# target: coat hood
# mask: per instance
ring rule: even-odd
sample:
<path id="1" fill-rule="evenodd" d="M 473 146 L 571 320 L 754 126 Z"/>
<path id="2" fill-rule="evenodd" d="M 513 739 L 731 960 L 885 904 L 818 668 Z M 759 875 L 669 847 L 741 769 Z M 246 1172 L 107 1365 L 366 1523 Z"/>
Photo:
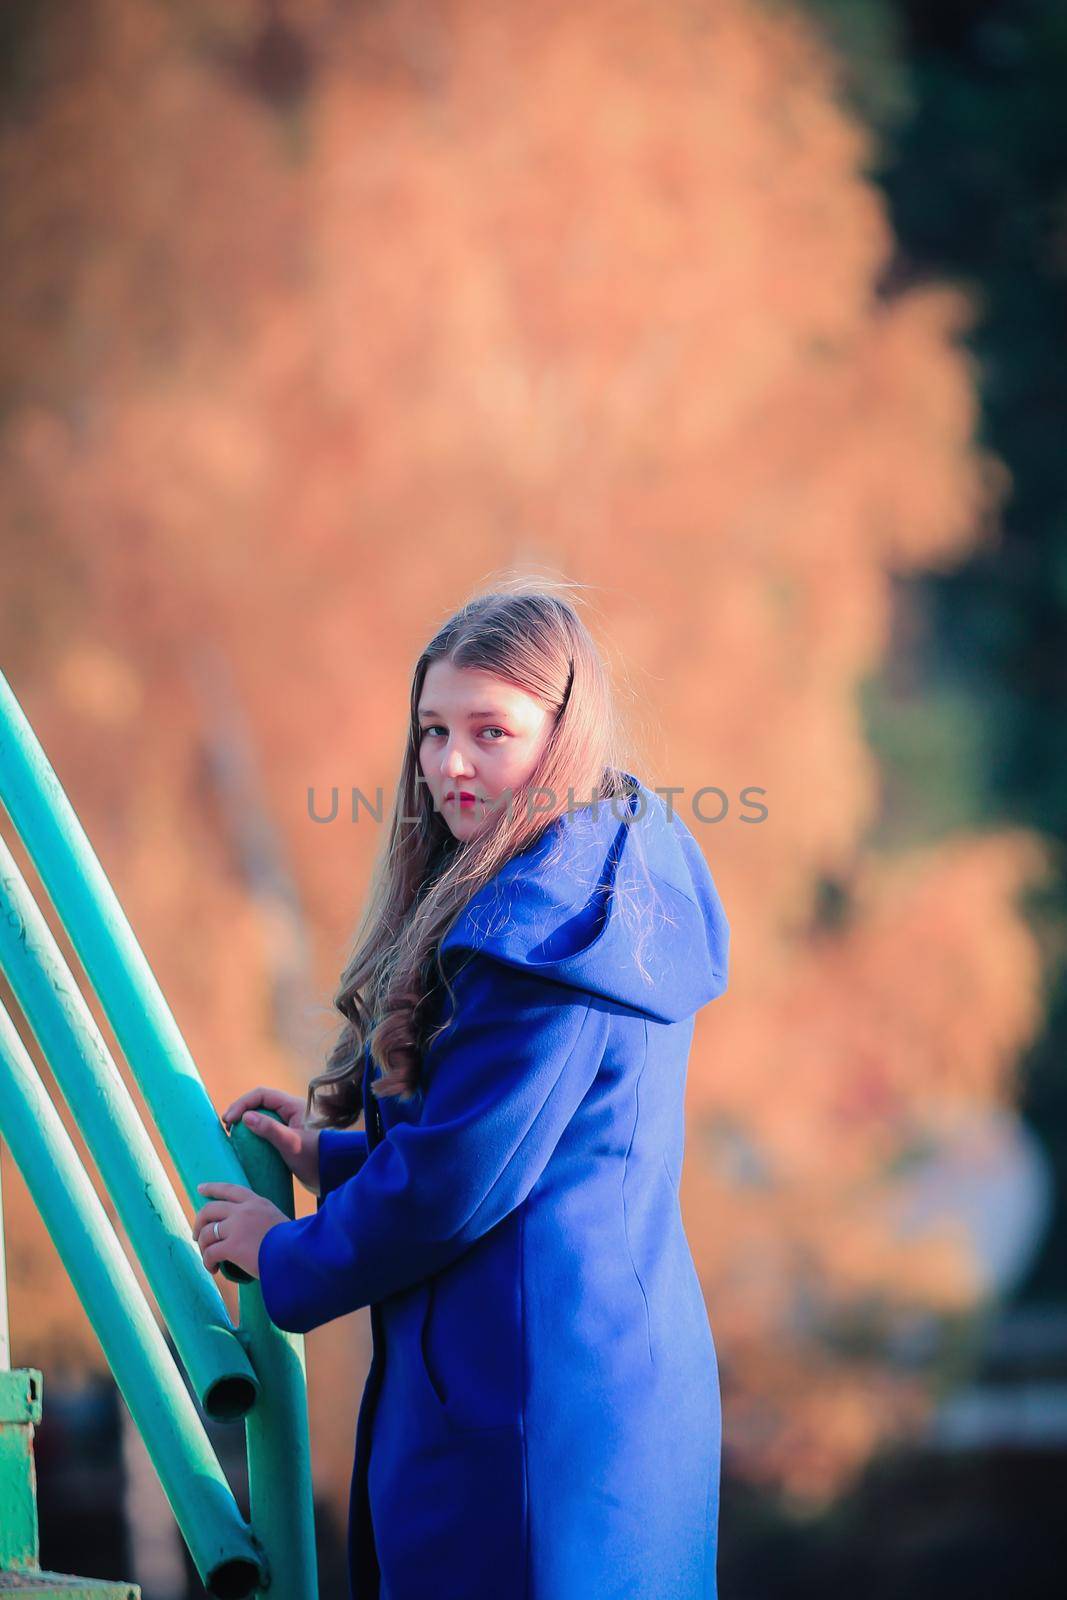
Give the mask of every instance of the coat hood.
<path id="1" fill-rule="evenodd" d="M 713 878 L 694 836 L 676 812 L 670 816 L 664 800 L 632 774 L 624 772 L 630 794 L 563 812 L 530 847 L 508 861 L 467 903 L 440 943 L 440 959 L 447 976 L 468 950 L 632 1008 L 662 1022 L 681 1022 L 724 991 L 727 985 L 729 926 Z"/>

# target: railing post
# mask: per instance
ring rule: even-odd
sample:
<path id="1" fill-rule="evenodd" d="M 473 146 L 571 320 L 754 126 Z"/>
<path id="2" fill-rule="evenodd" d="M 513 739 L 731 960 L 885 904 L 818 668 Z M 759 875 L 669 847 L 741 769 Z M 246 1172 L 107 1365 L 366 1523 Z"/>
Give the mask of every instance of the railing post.
<path id="1" fill-rule="evenodd" d="M 4 1226 L 2 1174 L 3 1156 L 3 1141 L 0 1137 L 0 1372 L 10 1369 L 10 1337 L 6 1269 L 6 1256 Z"/>
<path id="2" fill-rule="evenodd" d="M 267 1314 L 258 1282 L 230 1263 L 221 1270 L 240 1284 L 241 1327 L 235 1329 L 215 1284 L 199 1259 L 187 1222 L 107 1046 L 17 865 L 0 840 L 0 965 L 79 1126 L 118 1210 L 204 1409 L 223 1421 L 245 1416 L 252 1522 L 243 1519 L 132 1269 L 11 1018 L 0 1004 L 0 1126 L 89 1317 L 206 1587 L 212 1595 L 247 1596 L 269 1590 L 280 1600 L 316 1600 L 317 1582 L 303 1338 L 276 1328 Z M 223 1180 L 253 1187 L 293 1217 L 292 1179 L 278 1152 L 239 1126 L 228 1139 L 166 1001 L 80 823 L 4 676 L 0 672 L 0 796 L 144 1095 L 190 1200 L 201 1209 L 200 1181 Z"/>
<path id="3" fill-rule="evenodd" d="M 233 1326 L 215 1279 L 207 1274 L 176 1195 L 117 1066 L 67 964 L 5 842 L 0 837 L 0 965 L 59 1088 L 75 1116 L 173 1338 L 202 1409 L 216 1420 L 236 1420 L 254 1404 L 260 1383 Z"/>
<path id="4" fill-rule="evenodd" d="M 318 1592 L 309 1432 L 306 1421 L 306 1369 L 303 1336 L 276 1329 L 267 1314 L 258 1281 L 239 1287 L 240 1321 L 261 1380 L 273 1403 L 254 1407 L 245 1417 L 251 1522 L 262 1545 L 271 1570 L 272 1594 L 280 1596 L 313 1596 Z M 272 1146 L 239 1123 L 232 1134 L 251 1186 L 289 1216 L 294 1216 L 292 1179 Z M 281 1120 L 272 1110 L 265 1115 Z"/>
<path id="5" fill-rule="evenodd" d="M 123 1398 L 139 1428 L 193 1558 L 209 1592 L 245 1597 L 264 1585 L 269 1574 L 248 1524 L 244 1520 L 191 1399 L 110 1221 L 6 1008 L 0 1003 L 0 1098 L 5 1136 L 32 1197 L 93 1326 Z"/>
<path id="6" fill-rule="evenodd" d="M 32 1448 L 33 1425 L 40 1420 L 41 1374 L 35 1368 L 11 1372 L 3 1224 L 2 1162 L 0 1158 L 0 1504 L 5 1512 L 0 1520 L 0 1570 L 33 1571 L 38 1565 L 39 1555 L 35 1481 Z"/>

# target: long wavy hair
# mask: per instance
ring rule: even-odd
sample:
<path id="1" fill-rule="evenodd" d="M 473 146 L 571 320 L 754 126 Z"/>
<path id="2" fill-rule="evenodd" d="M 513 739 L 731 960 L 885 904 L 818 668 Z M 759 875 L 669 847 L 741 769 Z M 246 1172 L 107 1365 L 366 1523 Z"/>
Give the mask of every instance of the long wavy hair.
<path id="1" fill-rule="evenodd" d="M 432 1028 L 433 1000 L 449 988 L 438 961 L 439 943 L 475 893 L 514 856 L 528 849 L 566 809 L 627 794 L 622 765 L 622 732 L 608 672 L 590 632 L 568 599 L 548 588 L 481 591 L 442 625 L 418 658 L 411 683 L 409 726 L 384 848 L 375 867 L 368 904 L 332 1003 L 345 1020 L 323 1071 L 309 1081 L 306 1125 L 348 1127 L 362 1107 L 362 1063 L 366 1044 L 383 1074 L 371 1083 L 377 1097 L 417 1093 L 422 1055 L 435 1032 Z M 427 667 L 439 660 L 493 674 L 535 697 L 555 718 L 535 771 L 514 792 L 512 805 L 497 807 L 469 840 L 457 840 L 436 808 L 421 773 L 418 707 Z"/>

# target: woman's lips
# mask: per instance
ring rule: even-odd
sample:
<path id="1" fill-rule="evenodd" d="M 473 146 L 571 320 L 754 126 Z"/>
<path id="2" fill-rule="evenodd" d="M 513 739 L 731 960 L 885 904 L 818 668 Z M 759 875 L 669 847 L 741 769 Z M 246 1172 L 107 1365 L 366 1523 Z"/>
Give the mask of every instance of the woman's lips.
<path id="1" fill-rule="evenodd" d="M 446 797 L 446 803 L 457 803 L 463 806 L 469 806 L 477 803 L 477 797 L 467 792 L 459 792 L 459 793 L 452 791 Z"/>

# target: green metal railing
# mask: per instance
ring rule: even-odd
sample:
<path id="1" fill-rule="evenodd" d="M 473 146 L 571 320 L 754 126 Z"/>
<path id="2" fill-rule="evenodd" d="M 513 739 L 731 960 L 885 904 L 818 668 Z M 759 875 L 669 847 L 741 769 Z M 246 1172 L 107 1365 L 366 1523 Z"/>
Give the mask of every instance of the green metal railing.
<path id="1" fill-rule="evenodd" d="M 228 1262 L 222 1273 L 238 1282 L 239 1326 L 235 1326 L 123 1078 L 47 923 L 9 849 L 0 838 L 0 969 L 75 1120 L 151 1290 L 188 1380 L 188 1389 L 100 1199 L 8 1011 L 0 1003 L 0 1129 L 83 1304 L 207 1591 L 234 1600 L 271 1591 L 276 1600 L 315 1600 L 317 1590 L 303 1337 L 277 1329 L 266 1314 L 258 1282 Z M 0 672 L 0 800 L 55 911 L 158 1128 L 194 1212 L 204 1205 L 196 1185 L 212 1179 L 249 1186 L 294 1217 L 293 1181 L 278 1152 L 239 1124 L 228 1138 L 153 974 L 82 827 L 16 698 Z M 0 1591 L 6 1574 L 40 1572 L 31 1455 L 6 1446 L 9 1428 L 30 1428 L 40 1415 L 41 1375 L 35 1368 L 5 1373 L 6 1322 L 0 1335 Z M 214 1452 L 189 1390 L 209 1419 L 245 1423 L 251 1521 L 244 1518 Z M 136 1595 L 136 1588 L 121 1583 L 115 1594 Z"/>

